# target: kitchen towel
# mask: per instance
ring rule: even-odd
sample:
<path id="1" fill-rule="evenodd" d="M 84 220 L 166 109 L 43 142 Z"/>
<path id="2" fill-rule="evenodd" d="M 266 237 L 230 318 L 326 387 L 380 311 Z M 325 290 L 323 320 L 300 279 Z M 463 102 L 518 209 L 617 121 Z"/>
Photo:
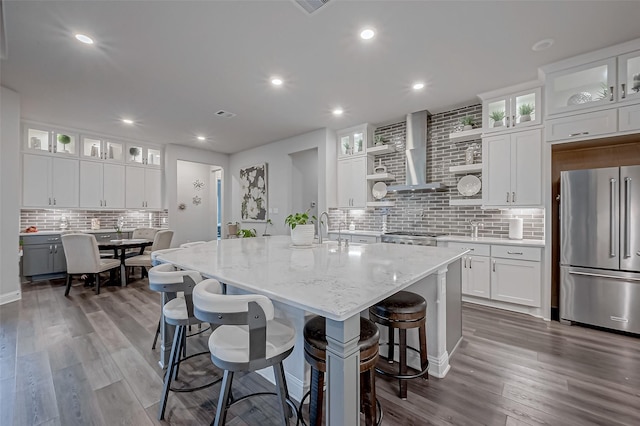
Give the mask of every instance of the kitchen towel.
<path id="1" fill-rule="evenodd" d="M 512 218 L 514 219 L 509 219 L 509 239 L 523 239 L 523 219 L 519 218 Z"/>

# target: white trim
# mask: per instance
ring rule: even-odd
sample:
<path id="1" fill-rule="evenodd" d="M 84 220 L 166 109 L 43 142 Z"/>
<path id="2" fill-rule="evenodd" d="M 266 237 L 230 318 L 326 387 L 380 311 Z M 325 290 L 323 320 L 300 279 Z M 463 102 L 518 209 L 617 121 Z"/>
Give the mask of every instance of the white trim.
<path id="1" fill-rule="evenodd" d="M 482 101 L 499 97 L 505 96 L 513 93 L 541 87 L 543 86 L 545 80 L 539 79 L 540 80 L 535 80 L 510 86 L 487 92 L 482 93 L 477 95 Z"/>
<path id="2" fill-rule="evenodd" d="M 294 400 L 298 402 L 301 400 L 304 395 L 309 389 L 309 383 L 305 388 L 305 384 L 299 378 L 285 370 L 285 376 L 289 393 L 289 397 Z M 260 370 L 256 372 L 275 385 L 275 378 L 273 373 L 273 369 L 271 367 Z"/>
<path id="3" fill-rule="evenodd" d="M 542 308 L 531 307 L 527 306 L 493 300 L 485 299 L 466 295 L 462 295 L 462 301 L 464 302 L 471 303 L 494 308 L 531 315 L 531 316 L 542 319 L 546 321 L 550 321 L 550 313 L 545 317 L 544 313 Z"/>
<path id="4" fill-rule="evenodd" d="M 0 296 L 0 305 L 2 305 L 20 300 L 21 300 L 21 292 L 22 291 L 19 290 L 8 293 L 2 294 Z"/>

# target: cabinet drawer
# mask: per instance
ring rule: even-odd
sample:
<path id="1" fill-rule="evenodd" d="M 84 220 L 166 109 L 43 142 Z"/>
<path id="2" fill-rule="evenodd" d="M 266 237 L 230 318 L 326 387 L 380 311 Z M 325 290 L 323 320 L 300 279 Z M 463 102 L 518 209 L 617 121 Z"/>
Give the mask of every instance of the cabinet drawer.
<path id="1" fill-rule="evenodd" d="M 23 246 L 29 245 L 40 244 L 46 244 L 61 243 L 61 239 L 60 234 L 50 234 L 48 235 L 26 236 L 21 237 L 23 241 Z"/>
<path id="2" fill-rule="evenodd" d="M 494 257 L 524 260 L 541 262 L 541 249 L 534 247 L 526 247 L 502 245 L 491 245 L 491 256 Z"/>
<path id="3" fill-rule="evenodd" d="M 455 248 L 466 249 L 470 250 L 469 255 L 486 256 L 490 256 L 490 245 L 484 244 L 473 243 L 457 242 L 449 242 L 448 245 L 449 248 Z"/>
<path id="4" fill-rule="evenodd" d="M 375 236 L 357 235 L 352 235 L 351 237 L 351 241 L 355 243 L 360 243 L 367 244 L 376 243 L 377 241 L 376 237 Z"/>
<path id="5" fill-rule="evenodd" d="M 563 140 L 576 140 L 587 139 L 593 136 L 617 132 L 617 108 L 607 110 L 554 119 L 548 119 L 545 123 L 546 138 L 547 142 Z"/>
<path id="6" fill-rule="evenodd" d="M 330 241 L 337 241 L 339 236 L 339 234 L 337 233 L 329 233 L 328 236 Z M 340 238 L 344 241 L 345 240 L 351 241 L 352 239 L 350 235 L 346 235 L 342 234 Z"/>
<path id="7" fill-rule="evenodd" d="M 640 130 L 640 104 L 636 105 L 625 107 L 619 109 L 619 131 L 623 131 Z"/>

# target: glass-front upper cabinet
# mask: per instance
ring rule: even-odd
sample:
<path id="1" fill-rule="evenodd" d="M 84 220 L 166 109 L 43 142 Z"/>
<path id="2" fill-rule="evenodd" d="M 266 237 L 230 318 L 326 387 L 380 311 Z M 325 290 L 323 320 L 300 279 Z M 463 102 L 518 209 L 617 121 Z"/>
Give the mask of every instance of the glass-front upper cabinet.
<path id="1" fill-rule="evenodd" d="M 26 150 L 46 153 L 77 156 L 77 143 L 78 137 L 74 133 L 52 129 L 45 126 L 27 124 L 23 128 L 25 139 L 25 144 Z"/>
<path id="2" fill-rule="evenodd" d="M 129 144 L 125 153 L 127 163 L 129 163 L 159 167 L 162 165 L 162 154 L 160 148 L 148 147 L 143 145 L 133 144 Z"/>
<path id="3" fill-rule="evenodd" d="M 618 82 L 620 91 L 619 96 L 619 101 L 635 100 L 640 99 L 640 51 L 637 51 L 618 57 Z"/>
<path id="4" fill-rule="evenodd" d="M 545 91 L 547 114 L 549 115 L 573 111 L 608 104 L 616 101 L 615 81 L 616 58 L 608 58 L 608 59 L 590 63 L 568 69 L 550 73 L 546 76 Z"/>
<path id="5" fill-rule="evenodd" d="M 81 145 L 81 155 L 86 158 L 99 159 L 116 162 L 122 162 L 124 157 L 123 143 L 83 135 Z"/>
<path id="6" fill-rule="evenodd" d="M 367 147 L 371 142 L 373 132 L 373 128 L 368 124 L 361 125 L 346 129 L 341 130 L 337 132 L 338 145 L 338 157 L 346 157 L 365 154 Z"/>
<path id="7" fill-rule="evenodd" d="M 541 89 L 538 87 L 486 100 L 483 104 L 483 128 L 485 132 L 491 132 L 500 131 L 540 124 L 541 123 L 540 102 Z"/>

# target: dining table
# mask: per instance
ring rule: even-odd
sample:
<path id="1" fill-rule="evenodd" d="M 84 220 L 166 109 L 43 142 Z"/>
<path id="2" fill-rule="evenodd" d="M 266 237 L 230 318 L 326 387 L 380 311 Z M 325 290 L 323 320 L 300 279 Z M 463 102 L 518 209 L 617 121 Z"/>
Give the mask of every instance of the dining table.
<path id="1" fill-rule="evenodd" d="M 423 286 L 429 304 L 427 333 L 429 344 L 430 373 L 443 378 L 449 369 L 446 345 L 447 327 L 446 308 L 447 270 L 450 265 L 460 268 L 460 259 L 467 251 L 463 249 L 445 248 L 381 243 L 344 246 L 334 241 L 302 247 L 293 246 L 289 235 L 219 240 L 160 255 L 157 260 L 163 263 L 170 263 L 181 269 L 198 271 L 204 277 L 217 279 L 226 286 L 267 296 L 276 303 L 301 312 L 300 321 L 295 327 L 297 331 L 301 330 L 310 313 L 326 318 L 327 352 L 327 389 L 326 408 L 328 426 L 359 425 L 359 354 L 360 314 L 376 303 L 404 289 Z M 287 374 L 293 385 L 304 383 L 305 377 L 297 377 Z M 299 375 L 305 375 L 304 363 Z M 303 337 L 297 336 L 296 347 Z"/>
<path id="2" fill-rule="evenodd" d="M 139 248 L 139 255 L 143 254 L 146 247 L 153 245 L 153 240 L 144 239 L 116 239 L 108 241 L 100 241 L 98 244 L 98 250 L 113 250 L 115 258 L 120 258 L 120 270 L 121 286 L 124 287 L 127 285 L 127 277 L 125 264 L 126 256 L 126 251 L 129 249 L 134 249 Z"/>

